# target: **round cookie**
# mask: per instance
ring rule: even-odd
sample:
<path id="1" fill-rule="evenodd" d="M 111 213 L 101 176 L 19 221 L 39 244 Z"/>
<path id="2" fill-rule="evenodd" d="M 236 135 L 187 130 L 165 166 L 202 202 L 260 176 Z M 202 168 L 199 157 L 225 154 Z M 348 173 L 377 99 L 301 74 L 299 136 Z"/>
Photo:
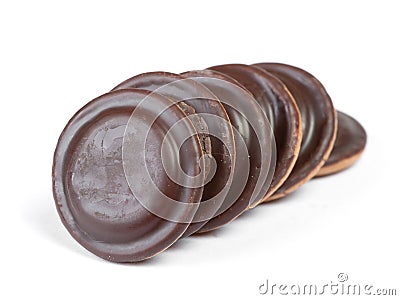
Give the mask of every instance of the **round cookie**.
<path id="1" fill-rule="evenodd" d="M 292 192 L 315 176 L 328 158 L 332 150 L 336 136 L 337 124 L 336 112 L 328 94 L 320 82 L 314 76 L 303 70 L 293 66 L 276 63 L 260 63 L 255 66 L 273 74 L 279 78 L 286 86 L 293 96 L 297 104 L 300 111 L 302 122 L 302 131 L 303 133 L 301 146 L 298 158 L 290 175 L 281 187 L 271 196 L 269 200 L 279 199 Z"/>
<path id="2" fill-rule="evenodd" d="M 236 157 L 232 125 L 223 105 L 219 102 L 217 97 L 204 86 L 193 80 L 188 79 L 181 75 L 165 72 L 151 72 L 138 75 L 131 78 L 118 85 L 114 90 L 122 88 L 138 88 L 156 92 L 168 97 L 183 101 L 194 109 L 194 115 L 200 114 L 200 119 L 206 122 L 207 130 L 207 137 L 211 143 L 211 148 L 208 152 L 215 161 L 215 172 L 204 188 L 202 202 L 193 221 L 184 233 L 182 237 L 186 237 L 197 231 L 215 214 L 221 206 L 228 192 L 227 185 L 229 185 L 233 177 L 233 171 Z M 211 133 L 218 134 L 221 139 Z"/>
<path id="3" fill-rule="evenodd" d="M 319 177 L 334 174 L 348 168 L 354 164 L 364 151 L 366 145 L 367 137 L 366 131 L 358 121 L 343 112 L 337 111 L 338 125 L 336 140 L 332 151 L 327 161 L 319 171 L 315 177 Z"/>
<path id="4" fill-rule="evenodd" d="M 209 69 L 218 71 L 230 76 L 236 80 L 252 94 L 264 111 L 267 116 L 273 131 L 277 150 L 276 151 L 277 155 L 275 172 L 267 193 L 265 195 L 261 195 L 259 200 L 253 204 L 253 207 L 262 202 L 267 201 L 272 194 L 285 182 L 292 170 L 299 154 L 302 137 L 300 113 L 295 101 L 285 85 L 275 76 L 259 68 L 241 64 L 230 64 L 211 67 Z"/>
<path id="5" fill-rule="evenodd" d="M 143 179 L 145 172 L 151 175 L 160 191 L 172 199 L 179 194 L 179 201 L 186 208 L 175 213 L 182 219 L 192 219 L 195 213 L 193 209 L 201 200 L 203 188 L 188 188 L 177 185 L 163 172 L 160 150 L 166 130 L 179 121 L 183 122 L 182 130 L 189 135 L 196 131 L 182 110 L 169 99 L 155 93 L 150 95 L 148 91 L 131 89 L 112 92 L 101 96 L 90 102 L 77 112 L 68 123 L 60 136 L 54 155 L 52 175 L 53 193 L 58 212 L 63 223 L 72 236 L 84 247 L 98 256 L 114 262 L 134 262 L 150 258 L 173 244 L 185 231 L 189 224 L 169 221 L 159 217 L 144 208 L 130 188 L 125 175 L 122 145 L 128 121 L 134 121 L 139 131 L 148 133 L 145 151 L 149 158 L 134 176 L 138 182 Z M 198 136 L 194 135 L 183 144 L 180 153 L 183 170 L 188 174 L 197 174 L 204 165 L 199 163 L 203 151 Z M 131 120 L 131 115 L 145 97 L 151 104 L 139 119 Z M 174 139 L 166 142 L 169 155 L 174 153 L 176 147 Z M 148 124 L 146 120 L 156 115 L 161 109 L 165 109 L 155 122 Z M 143 155 L 138 152 L 133 155 Z"/>

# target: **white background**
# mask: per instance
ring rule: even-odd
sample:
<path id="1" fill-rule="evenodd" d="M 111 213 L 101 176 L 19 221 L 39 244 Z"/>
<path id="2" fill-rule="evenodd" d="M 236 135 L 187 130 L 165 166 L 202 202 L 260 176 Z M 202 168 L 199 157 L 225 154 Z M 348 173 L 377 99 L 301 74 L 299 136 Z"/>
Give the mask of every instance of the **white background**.
<path id="1" fill-rule="evenodd" d="M 309 283 L 322 284 L 337 280 L 337 273 L 347 273 L 351 282 L 385 288 L 397 288 L 399 293 L 399 208 L 399 122 L 400 17 L 396 1 L 207 1 L 186 1 L 104 1 L 36 1 L 2 1 L 0 5 L 1 163 L 1 196 L 0 299 L 146 299 L 152 297 L 180 299 L 245 299 L 269 297 L 260 295 L 257 287 L 268 279 L 273 283 L 300 284 Z M 52 156 L 58 137 L 69 118 L 88 101 L 107 91 L 123 80 L 141 72 L 161 70 L 179 72 L 227 63 L 252 63 L 265 61 L 284 62 L 304 68 L 321 80 L 330 94 L 337 108 L 354 116 L 364 125 L 368 133 L 368 144 L 364 156 L 354 167 L 338 175 L 311 181 L 287 199 L 259 207 L 226 227 L 211 234 L 183 240 L 148 262 L 129 265 L 114 264 L 101 260 L 85 250 L 70 237 L 58 218 L 51 194 L 51 172 Z"/>

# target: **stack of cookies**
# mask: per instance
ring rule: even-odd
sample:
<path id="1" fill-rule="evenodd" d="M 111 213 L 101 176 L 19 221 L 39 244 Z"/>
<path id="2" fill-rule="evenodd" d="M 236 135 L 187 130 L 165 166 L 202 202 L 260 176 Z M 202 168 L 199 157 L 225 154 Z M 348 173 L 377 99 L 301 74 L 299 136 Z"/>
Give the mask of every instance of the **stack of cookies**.
<path id="1" fill-rule="evenodd" d="M 102 258 L 116 262 L 134 262 L 147 259 L 165 250 L 180 238 L 214 230 L 232 221 L 246 211 L 264 202 L 279 199 L 289 194 L 314 177 L 334 174 L 351 166 L 361 156 L 366 144 L 366 132 L 354 118 L 335 109 L 328 94 L 320 82 L 308 72 L 290 65 L 275 63 L 261 63 L 253 65 L 232 64 L 216 66 L 203 70 L 176 74 L 165 72 L 152 72 L 140 74 L 123 82 L 107 93 L 89 102 L 72 117 L 61 134 L 54 155 L 52 178 L 54 199 L 62 222 L 70 233 L 82 246 Z"/>

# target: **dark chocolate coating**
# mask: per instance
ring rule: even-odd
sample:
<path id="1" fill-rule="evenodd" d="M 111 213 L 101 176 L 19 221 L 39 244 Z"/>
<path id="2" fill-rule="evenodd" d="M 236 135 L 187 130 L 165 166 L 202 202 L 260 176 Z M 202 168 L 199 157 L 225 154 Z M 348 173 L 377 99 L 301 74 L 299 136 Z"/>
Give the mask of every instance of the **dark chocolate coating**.
<path id="1" fill-rule="evenodd" d="M 214 176 L 205 186 L 203 194 L 202 201 L 208 200 L 214 196 L 215 213 L 221 205 L 227 193 L 221 191 L 226 184 L 230 181 L 233 176 L 232 171 L 234 166 L 235 154 L 233 136 L 233 130 L 227 113 L 224 107 L 210 91 L 202 85 L 193 80 L 189 80 L 180 75 L 166 72 L 150 72 L 135 76 L 123 82 L 114 89 L 127 88 L 138 88 L 152 91 L 156 90 L 165 96 L 172 97 L 179 100 L 187 98 L 186 103 L 195 109 L 195 113 L 204 113 L 211 114 L 225 120 L 225 122 L 207 118 L 206 122 L 210 132 L 219 132 L 226 137 L 225 142 L 229 146 L 228 148 L 217 138 L 213 136 L 208 137 L 211 141 L 211 154 L 214 158 L 216 163 L 216 168 Z M 208 220 L 192 222 L 182 237 L 188 236 L 200 229 Z M 160 88 L 163 86 L 183 79 L 187 79 L 182 84 L 178 82 L 170 89 Z M 205 215 L 200 206 L 197 215 Z M 193 98 L 194 95 L 202 95 L 199 99 Z M 228 153 L 230 148 L 232 153 Z"/>
<path id="2" fill-rule="evenodd" d="M 302 136 L 301 127 L 301 118 L 299 110 L 294 99 L 283 83 L 275 76 L 259 68 L 241 64 L 230 64 L 211 67 L 210 69 L 218 71 L 228 75 L 235 79 L 251 93 L 260 105 L 266 114 L 274 133 L 277 151 L 276 166 L 275 172 L 267 193 L 265 195 L 261 195 L 259 201 L 252 206 L 265 201 L 285 182 L 291 172 L 297 159 L 299 153 Z"/>
<path id="3" fill-rule="evenodd" d="M 237 151 L 236 167 L 232 187 L 240 186 L 243 179 L 245 185 L 238 198 L 232 204 L 228 201 L 229 205 L 223 207 L 224 211 L 208 221 L 198 232 L 200 233 L 210 231 L 218 228 L 232 221 L 243 213 L 248 208 L 260 173 L 261 163 L 261 147 L 256 135 L 255 131 L 246 119 L 246 116 L 254 124 L 260 124 L 256 121 L 262 119 L 263 112 L 260 107 L 256 102 L 247 91 L 243 91 L 249 95 L 248 99 L 253 99 L 248 103 L 244 103 L 248 112 L 244 115 L 242 111 L 238 111 L 234 108 L 224 103 L 223 103 L 233 126 L 243 138 L 246 144 L 250 158 L 250 168 L 248 178 L 243 178 L 242 170 L 241 166 L 247 157 L 240 157 Z M 201 77 L 206 77 L 227 81 L 240 87 L 240 83 L 227 75 L 213 70 L 203 70 L 201 71 L 192 71 L 183 73 L 183 76 L 195 78 L 202 84 L 209 88 L 218 98 L 222 99 L 229 98 L 243 101 L 241 94 L 237 94 L 237 90 L 218 84 L 218 81 L 213 81 L 201 80 Z M 264 133 L 263 136 L 268 140 L 269 133 L 269 129 L 260 126 L 258 130 Z M 266 190 L 264 186 L 261 191 L 265 194 Z"/>
<path id="4" fill-rule="evenodd" d="M 101 96 L 90 102 L 77 112 L 68 123 L 60 137 L 54 155 L 52 178 L 53 182 L 53 192 L 57 209 L 63 223 L 72 236 L 84 247 L 95 254 L 105 259 L 116 262 L 134 262 L 149 258 L 171 246 L 184 232 L 189 224 L 168 221 L 153 214 L 146 210 L 133 194 L 126 180 L 122 158 L 122 144 L 126 126 L 133 110 L 144 97 L 151 97 L 154 103 L 163 107 L 172 103 L 170 99 L 156 94 L 149 95 L 148 91 L 131 89 L 112 92 Z M 171 181 L 163 171 L 160 150 L 166 131 L 176 122 L 186 117 L 185 113 L 175 104 L 163 112 L 152 125 L 146 123 L 146 119 L 138 121 L 140 128 L 149 129 L 147 153 L 150 157 L 142 171 L 135 175 L 139 181 L 147 170 L 156 183 L 157 187 L 165 194 L 181 202 L 195 204 L 200 202 L 203 188 L 184 188 Z M 199 159 L 203 152 L 198 135 L 185 141 L 180 154 L 182 169 L 189 174 L 200 173 Z M 189 207 L 180 213 L 183 220 L 189 215 L 193 217 L 193 209 Z M 157 106 L 146 111 L 150 117 L 157 113 Z M 193 128 L 192 123 L 186 120 L 187 128 Z"/>
<path id="5" fill-rule="evenodd" d="M 274 63 L 262 63 L 254 65 L 278 77 L 287 87 L 293 96 L 300 110 L 302 121 L 302 142 L 298 158 L 292 172 L 284 183 L 270 198 L 271 200 L 280 198 L 292 192 L 316 175 L 329 156 L 333 146 L 336 134 L 337 126 L 336 112 L 328 94 L 322 85 L 315 77 L 303 70 L 289 65 Z"/>
<path id="6" fill-rule="evenodd" d="M 337 134 L 333 149 L 327 161 L 315 177 L 330 175 L 342 171 L 354 164 L 356 160 L 360 157 L 365 148 L 367 140 L 367 135 L 365 130 L 359 122 L 350 116 L 337 110 L 338 125 Z"/>
<path id="7" fill-rule="evenodd" d="M 204 110 L 204 106 L 207 104 L 197 99 L 190 99 L 193 98 L 192 94 L 200 94 L 203 96 L 212 98 L 213 96 L 208 90 L 195 82 L 180 82 L 182 83 L 171 86 L 167 89 L 160 90 L 159 93 L 170 98 L 177 99 L 181 97 L 191 98 L 185 101 L 180 101 L 178 104 L 181 108 L 188 116 L 191 115 L 191 120 L 196 129 L 198 129 L 198 133 L 202 143 L 204 154 L 211 154 L 211 143 L 209 135 L 207 133 L 207 125 L 202 118 L 196 117 L 196 113 L 199 110 Z M 116 90 L 136 88 L 150 91 L 154 91 L 167 84 L 183 79 L 184 78 L 179 75 L 167 72 L 146 72 L 148 73 L 143 73 L 130 78 L 124 81 L 112 89 L 112 91 Z M 206 160 L 206 174 L 210 170 Z"/>

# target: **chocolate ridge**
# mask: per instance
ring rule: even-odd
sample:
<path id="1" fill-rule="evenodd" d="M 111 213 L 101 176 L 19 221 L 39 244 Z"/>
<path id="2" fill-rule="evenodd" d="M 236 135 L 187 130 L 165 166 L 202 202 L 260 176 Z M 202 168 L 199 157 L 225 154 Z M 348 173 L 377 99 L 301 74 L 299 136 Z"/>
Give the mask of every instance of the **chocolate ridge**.
<path id="1" fill-rule="evenodd" d="M 284 64 L 274 63 L 261 63 L 253 65 L 275 75 L 282 80 L 294 97 L 301 113 L 303 128 L 303 138 L 298 159 L 291 173 L 284 184 L 271 196 L 269 200 L 279 199 L 294 191 L 317 174 L 328 158 L 332 150 L 336 136 L 337 126 L 337 122 L 336 111 L 328 94 L 322 84 L 313 76 L 309 73 L 296 67 Z"/>
<path id="2" fill-rule="evenodd" d="M 284 183 L 289 176 L 296 162 L 300 149 L 302 137 L 300 112 L 295 101 L 283 82 L 273 75 L 257 67 L 240 64 L 229 64 L 211 67 L 209 69 L 218 71 L 228 75 L 235 79 L 251 93 L 263 109 L 269 121 L 273 131 L 277 149 L 276 157 L 276 166 L 274 176 L 266 194 L 260 195 L 260 199 L 251 206 L 254 207 L 259 203 L 267 201 L 272 194 Z"/>

